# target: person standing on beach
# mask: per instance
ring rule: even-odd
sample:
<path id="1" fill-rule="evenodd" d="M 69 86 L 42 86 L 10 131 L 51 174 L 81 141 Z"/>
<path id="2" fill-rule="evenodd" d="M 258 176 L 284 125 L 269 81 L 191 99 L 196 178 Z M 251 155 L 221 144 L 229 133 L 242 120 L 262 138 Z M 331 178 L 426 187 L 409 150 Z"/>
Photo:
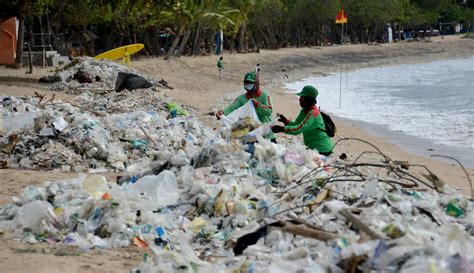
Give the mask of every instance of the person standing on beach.
<path id="1" fill-rule="evenodd" d="M 246 92 L 235 99 L 233 103 L 223 110 L 219 110 L 216 114 L 216 116 L 219 120 L 223 115 L 228 115 L 237 109 L 243 106 L 250 100 L 252 101 L 259 119 L 263 123 L 273 123 L 272 115 L 273 111 L 272 104 L 272 100 L 268 93 L 260 88 L 258 76 L 254 70 L 245 74 L 244 79 L 244 88 Z M 276 139 L 274 134 L 270 130 L 270 133 L 264 137 L 269 139 L 276 144 Z"/>
<path id="2" fill-rule="evenodd" d="M 217 64 L 218 69 L 219 73 L 219 78 L 220 80 L 222 79 L 223 69 L 224 71 L 224 66 L 223 57 L 221 56 L 218 61 Z"/>
<path id="3" fill-rule="evenodd" d="M 280 113 L 278 121 L 283 122 L 285 126 L 276 125 L 271 127 L 274 133 L 281 133 L 281 132 L 292 135 L 296 135 L 303 134 L 304 144 L 310 149 L 317 150 L 321 155 L 329 156 L 332 152 L 333 144 L 329 136 L 327 135 L 324 121 L 320 112 L 316 104 L 317 103 L 316 98 L 318 95 L 318 91 L 314 86 L 306 85 L 300 93 L 295 94 L 300 97 L 299 102 L 302 108 L 297 118 L 293 121 L 291 121 L 282 115 Z"/>

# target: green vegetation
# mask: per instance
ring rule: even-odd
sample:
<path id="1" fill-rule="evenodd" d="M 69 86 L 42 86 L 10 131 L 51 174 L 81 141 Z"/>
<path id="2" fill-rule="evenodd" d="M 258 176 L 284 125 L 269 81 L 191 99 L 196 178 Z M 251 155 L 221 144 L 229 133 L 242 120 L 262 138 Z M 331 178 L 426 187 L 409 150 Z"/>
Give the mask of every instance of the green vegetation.
<path id="1" fill-rule="evenodd" d="M 257 50 L 261 48 L 272 48 L 309 46 L 340 42 L 341 27 L 335 24 L 335 17 L 343 5 L 348 15 L 349 26 L 347 34 L 353 43 L 365 43 L 379 40 L 383 35 L 385 24 L 390 23 L 394 30 L 437 27 L 438 22 L 461 22 L 467 25 L 474 23 L 474 0 L 465 1 L 445 0 L 224 0 L 218 1 L 204 0 L 17 0 L 2 0 L 0 4 L 0 20 L 15 16 L 25 20 L 25 41 L 28 41 L 28 34 L 35 32 L 51 32 L 57 44 L 60 36 L 65 37 L 63 43 L 73 36 L 82 38 L 81 46 L 84 53 L 91 55 L 121 45 L 139 42 L 146 44 L 146 53 L 152 55 L 164 54 L 167 59 L 173 56 L 207 54 L 216 53 L 216 34 L 222 32 L 224 37 L 223 50 L 245 52 Z M 84 36 L 85 32 L 95 34 L 98 38 L 92 42 Z M 39 21 L 43 22 L 40 30 L 38 26 Z M 55 48 L 65 47 L 54 44 Z"/>

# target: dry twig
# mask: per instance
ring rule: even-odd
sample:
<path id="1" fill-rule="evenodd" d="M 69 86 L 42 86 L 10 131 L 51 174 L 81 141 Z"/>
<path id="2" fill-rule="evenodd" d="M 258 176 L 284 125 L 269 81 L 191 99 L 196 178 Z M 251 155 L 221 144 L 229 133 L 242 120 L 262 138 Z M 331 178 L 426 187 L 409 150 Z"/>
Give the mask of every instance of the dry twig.
<path id="1" fill-rule="evenodd" d="M 461 162 L 457 159 L 453 157 L 441 155 L 430 155 L 433 157 L 440 157 L 450 159 L 456 162 L 461 167 L 464 172 L 465 173 L 470 185 L 471 191 L 471 200 L 474 200 L 474 189 L 472 181 L 470 177 L 470 176 L 465 168 Z"/>

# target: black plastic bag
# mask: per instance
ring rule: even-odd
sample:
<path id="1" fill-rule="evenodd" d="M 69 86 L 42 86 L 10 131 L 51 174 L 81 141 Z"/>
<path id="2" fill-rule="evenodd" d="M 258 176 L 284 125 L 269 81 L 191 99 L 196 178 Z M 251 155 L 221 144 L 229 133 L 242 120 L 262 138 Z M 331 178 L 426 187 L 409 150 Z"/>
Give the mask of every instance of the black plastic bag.
<path id="1" fill-rule="evenodd" d="M 115 92 L 119 92 L 125 89 L 130 90 L 153 87 L 152 83 L 151 83 L 142 77 L 132 73 L 120 72 L 119 71 L 115 85 Z"/>

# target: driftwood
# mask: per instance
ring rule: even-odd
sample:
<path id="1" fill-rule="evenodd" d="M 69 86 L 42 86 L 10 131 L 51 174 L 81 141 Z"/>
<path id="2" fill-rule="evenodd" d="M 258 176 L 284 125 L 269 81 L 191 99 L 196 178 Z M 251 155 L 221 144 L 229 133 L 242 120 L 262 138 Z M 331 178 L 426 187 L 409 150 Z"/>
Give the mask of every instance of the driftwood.
<path id="1" fill-rule="evenodd" d="M 270 225 L 273 227 L 285 232 L 292 233 L 292 234 L 310 238 L 326 242 L 335 239 L 339 238 L 337 235 L 324 231 L 312 228 L 310 228 L 303 226 L 296 225 L 286 221 L 278 221 L 277 223 Z"/>
<path id="2" fill-rule="evenodd" d="M 345 209 L 340 212 L 340 213 L 357 228 L 365 232 L 366 234 L 370 236 L 370 238 L 374 240 L 379 239 L 384 240 L 388 240 L 388 238 L 384 235 L 377 232 L 373 230 L 367 225 L 365 224 L 359 219 L 352 214 L 353 209 Z"/>

